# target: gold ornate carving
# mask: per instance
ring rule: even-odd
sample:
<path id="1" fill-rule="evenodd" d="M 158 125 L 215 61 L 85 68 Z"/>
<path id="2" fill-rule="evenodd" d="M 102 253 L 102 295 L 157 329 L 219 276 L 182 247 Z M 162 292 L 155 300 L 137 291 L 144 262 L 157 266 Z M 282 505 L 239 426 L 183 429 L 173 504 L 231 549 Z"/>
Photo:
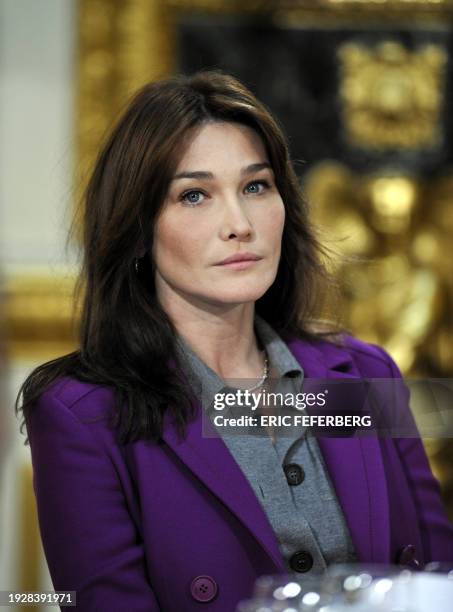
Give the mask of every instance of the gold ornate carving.
<path id="1" fill-rule="evenodd" d="M 124 105 L 130 93 L 146 82 L 169 74 L 175 69 L 175 24 L 182 14 L 195 11 L 213 14 L 235 13 L 239 14 L 262 13 L 272 13 L 283 21 L 291 22 L 292 16 L 299 22 L 317 15 L 326 23 L 343 15 L 349 20 L 359 14 L 379 11 L 385 17 L 404 13 L 405 20 L 417 15 L 425 17 L 427 12 L 435 16 L 446 16 L 453 8 L 453 0 L 313 0 L 282 0 L 270 3 L 266 0 L 254 0 L 245 3 L 239 0 L 79 0 L 79 46 L 77 109 L 77 141 L 78 153 L 77 183 L 82 187 L 98 150 L 100 142 L 119 111 Z"/>
<path id="2" fill-rule="evenodd" d="M 360 256 L 359 262 L 340 266 L 338 272 L 344 282 L 344 310 L 347 324 L 358 336 L 386 347 L 394 356 L 404 372 L 443 375 L 450 375 L 453 370 L 453 325 L 450 320 L 450 305 L 453 299 L 453 282 L 451 272 L 451 235 L 453 231 L 453 179 L 447 176 L 434 182 L 426 183 L 407 175 L 387 174 L 362 175 L 353 173 L 340 163 L 326 162 L 316 166 L 306 175 L 305 184 L 308 196 L 313 203 L 316 220 L 328 231 L 332 240 L 346 256 Z"/>
<path id="3" fill-rule="evenodd" d="M 453 8 L 453 0 L 274 0 L 270 2 L 266 0 L 251 0 L 245 4 L 242 0 L 167 0 L 166 5 L 181 10 L 196 10 L 220 12 L 218 11 L 234 11 L 238 12 L 275 10 L 282 11 L 302 10 L 324 12 L 355 11 L 359 10 L 368 12 L 385 11 L 402 11 L 407 12 L 417 10 L 443 11 Z"/>
<path id="4" fill-rule="evenodd" d="M 77 107 L 79 182 L 84 182 L 99 148 L 102 138 L 127 100 L 131 93 L 147 82 L 167 75 L 172 71 L 174 58 L 172 29 L 172 21 L 164 2 L 160 0 L 79 0 L 79 50 Z"/>
<path id="5" fill-rule="evenodd" d="M 41 275 L 13 277 L 7 283 L 3 291 L 4 295 L 3 307 L 6 332 L 6 345 L 8 354 L 12 359 L 20 358 L 45 360 L 73 351 L 76 344 L 76 339 L 74 323 L 77 312 L 73 300 L 75 279 L 67 276 L 58 278 Z"/>
<path id="6" fill-rule="evenodd" d="M 453 0 L 283 0 L 273 3 L 272 10 L 276 17 L 292 25 L 304 23 L 311 25 L 321 25 L 331 24 L 337 27 L 360 23 L 376 25 L 378 19 L 381 23 L 418 24 L 442 25 L 440 20 L 453 14 Z"/>
<path id="7" fill-rule="evenodd" d="M 358 337 L 385 347 L 395 359 L 404 373 L 411 375 L 449 377 L 453 371 L 453 323 L 451 319 L 451 305 L 453 301 L 453 277 L 451 273 L 453 220 L 453 177 L 449 176 L 426 183 L 411 176 L 396 174 L 378 174 L 367 176 L 356 174 L 340 163 L 325 162 L 312 168 L 305 178 L 305 188 L 317 221 L 329 235 L 333 244 L 350 259 L 338 265 L 337 273 L 342 282 L 343 302 L 340 307 L 347 327 Z M 453 460 L 451 442 L 439 439 L 426 444 L 430 462 L 443 487 L 444 500 L 453 520 Z M 414 412 L 418 415 L 425 405 L 413 405 Z"/>
<path id="8" fill-rule="evenodd" d="M 282 3 L 288 7 L 292 7 L 296 6 L 303 7 L 315 6 L 316 8 L 325 10 L 346 9 L 361 9 L 371 11 L 378 9 L 387 10 L 398 10 L 411 11 L 415 9 L 424 9 L 443 10 L 452 8 L 453 4 L 452 0 L 315 0 L 311 2 L 308 0 L 289 0 Z"/>
<path id="9" fill-rule="evenodd" d="M 338 51 L 341 83 L 339 89 L 345 134 L 351 144 L 368 149 L 384 149 L 388 148 L 409 149 L 430 148 L 440 141 L 439 118 L 443 101 L 444 70 L 448 57 L 442 48 L 433 44 L 426 45 L 414 51 L 410 51 L 397 42 L 386 41 L 371 49 L 359 44 L 347 43 L 341 46 Z"/>

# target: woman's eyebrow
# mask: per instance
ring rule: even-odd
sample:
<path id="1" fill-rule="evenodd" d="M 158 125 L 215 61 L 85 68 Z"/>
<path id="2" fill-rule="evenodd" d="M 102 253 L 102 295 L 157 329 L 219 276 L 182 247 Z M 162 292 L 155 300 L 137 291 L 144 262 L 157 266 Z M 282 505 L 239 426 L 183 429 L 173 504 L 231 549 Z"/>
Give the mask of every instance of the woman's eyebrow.
<path id="1" fill-rule="evenodd" d="M 213 180 L 215 178 L 213 173 L 206 171 L 193 171 L 191 172 L 182 172 L 178 173 L 174 176 L 172 180 L 184 178 L 203 179 Z M 242 176 L 253 173 L 266 168 L 272 169 L 271 166 L 268 162 L 260 162 L 258 163 L 251 164 L 241 169 L 240 175 Z"/>

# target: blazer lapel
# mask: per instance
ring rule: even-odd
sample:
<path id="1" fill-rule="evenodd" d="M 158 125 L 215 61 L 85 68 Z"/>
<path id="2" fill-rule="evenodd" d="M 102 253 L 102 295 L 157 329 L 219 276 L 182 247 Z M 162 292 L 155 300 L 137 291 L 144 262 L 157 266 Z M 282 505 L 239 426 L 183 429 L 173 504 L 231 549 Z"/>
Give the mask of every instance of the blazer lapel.
<path id="1" fill-rule="evenodd" d="M 222 439 L 220 438 L 209 418 L 205 413 L 200 404 L 196 405 L 196 418 L 188 424 L 187 435 L 184 440 L 180 440 L 167 412 L 165 419 L 166 421 L 162 438 L 194 475 L 207 486 L 214 495 L 247 527 L 275 565 L 275 572 L 285 572 L 286 568 L 278 544 L 275 534 L 252 488 Z M 209 431 L 214 437 L 203 436 L 203 432 Z"/>
<path id="2" fill-rule="evenodd" d="M 365 437 L 318 437 L 317 440 L 350 531 L 359 561 L 388 562 L 390 550 L 389 507 L 388 494 L 379 440 L 375 435 Z M 305 377 L 315 379 L 332 378 L 342 380 L 362 378 L 358 370 L 348 351 L 330 343 L 328 350 L 322 351 L 312 344 L 296 340 L 288 341 L 288 346 L 304 369 Z"/>

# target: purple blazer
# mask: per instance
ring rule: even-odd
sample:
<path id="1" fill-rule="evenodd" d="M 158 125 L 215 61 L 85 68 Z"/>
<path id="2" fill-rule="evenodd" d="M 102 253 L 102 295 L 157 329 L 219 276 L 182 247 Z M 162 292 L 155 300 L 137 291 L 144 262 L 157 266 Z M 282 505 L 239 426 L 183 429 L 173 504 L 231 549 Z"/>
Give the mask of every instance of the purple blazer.
<path id="1" fill-rule="evenodd" d="M 189 425 L 187 439 L 180 441 L 168 417 L 160 444 L 137 441 L 120 448 L 106 422 L 114 399 L 109 389 L 62 377 L 42 395 L 27 425 L 31 448 L 40 530 L 48 564 L 55 590 L 77 590 L 78 609 L 86 611 L 187 612 L 206 609 L 218 612 L 233 612 L 239 600 L 249 597 L 256 577 L 286 571 L 274 532 L 255 494 L 221 438 L 202 437 L 202 408 L 198 407 L 197 418 Z M 453 560 L 453 529 L 442 506 L 438 484 L 432 475 L 420 438 L 339 438 L 325 437 L 317 439 L 346 519 L 360 562 L 406 563 Z M 349 337 L 342 348 L 325 341 L 311 343 L 293 339 L 286 343 L 304 369 L 306 378 L 385 378 L 401 376 L 395 364 L 383 350 Z"/>

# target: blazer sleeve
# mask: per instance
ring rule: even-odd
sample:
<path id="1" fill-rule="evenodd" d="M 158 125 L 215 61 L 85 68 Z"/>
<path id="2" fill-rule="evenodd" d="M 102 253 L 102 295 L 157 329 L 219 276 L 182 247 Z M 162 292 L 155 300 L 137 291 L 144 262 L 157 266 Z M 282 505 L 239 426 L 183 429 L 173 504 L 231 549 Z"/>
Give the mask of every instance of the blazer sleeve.
<path id="1" fill-rule="evenodd" d="M 158 612 L 160 608 L 146 575 L 144 548 L 129 512 L 113 462 L 87 426 L 83 424 L 71 410 L 50 392 L 45 392 L 34 406 L 27 420 L 27 430 L 30 443 L 33 469 L 33 483 L 37 504 L 40 532 L 49 569 L 55 590 L 76 590 L 77 609 L 87 611 L 132 610 L 136 612 Z"/>
<path id="2" fill-rule="evenodd" d="M 440 487 L 438 482 L 432 473 L 421 437 L 395 437 L 394 442 L 410 488 L 418 518 L 424 553 L 424 559 L 426 563 L 433 561 L 453 562 L 453 526 L 449 520 L 442 502 Z M 401 420 L 410 431 L 418 432 L 409 404 L 409 391 L 406 385 L 398 385 L 398 394 L 403 393 L 405 397 L 397 399 L 398 408 L 405 411 L 405 415 L 401 415 Z M 391 357 L 381 348 L 377 347 L 389 363 L 392 378 L 402 378 L 401 372 Z"/>

